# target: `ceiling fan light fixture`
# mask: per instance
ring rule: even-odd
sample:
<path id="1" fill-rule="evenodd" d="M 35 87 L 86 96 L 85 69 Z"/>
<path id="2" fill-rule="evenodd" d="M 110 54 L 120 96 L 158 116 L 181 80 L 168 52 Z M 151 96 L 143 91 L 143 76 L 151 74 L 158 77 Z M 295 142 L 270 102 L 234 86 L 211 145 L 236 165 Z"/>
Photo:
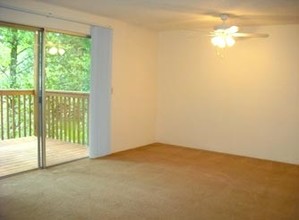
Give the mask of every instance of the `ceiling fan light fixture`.
<path id="1" fill-rule="evenodd" d="M 59 48 L 58 51 L 58 53 L 62 56 L 65 52 L 66 51 L 62 48 Z"/>
<path id="2" fill-rule="evenodd" d="M 219 48 L 232 47 L 235 43 L 234 34 L 238 32 L 239 28 L 236 26 L 232 26 L 228 28 L 219 28 L 212 32 L 212 37 L 211 41 L 213 45 L 219 47 Z"/>
<path id="3" fill-rule="evenodd" d="M 233 37 L 231 36 L 227 36 L 225 39 L 226 45 L 230 47 L 232 47 L 235 43 L 235 41 Z"/>
<path id="4" fill-rule="evenodd" d="M 49 52 L 49 54 L 53 55 L 57 54 L 58 50 L 59 49 L 55 47 L 51 47 L 48 52 Z"/>
<path id="5" fill-rule="evenodd" d="M 211 43 L 215 46 L 216 46 L 220 48 L 231 47 L 235 44 L 235 40 L 233 36 L 233 35 L 239 31 L 239 28 L 236 26 L 232 26 L 228 27 L 223 24 L 222 26 L 218 26 L 212 33 L 213 38 L 212 36 Z"/>
<path id="6" fill-rule="evenodd" d="M 227 32 L 232 34 L 238 32 L 239 30 L 240 29 L 236 26 L 231 26 L 231 27 L 227 29 Z"/>
<path id="7" fill-rule="evenodd" d="M 220 36 L 215 36 L 211 38 L 211 43 L 215 46 L 220 48 L 231 47 L 235 44 L 235 40 L 232 36 L 228 35 L 218 35 Z"/>
<path id="8" fill-rule="evenodd" d="M 211 39 L 211 43 L 215 46 L 219 47 L 220 48 L 224 48 L 226 45 L 226 41 L 224 37 L 220 36 L 215 36 Z"/>

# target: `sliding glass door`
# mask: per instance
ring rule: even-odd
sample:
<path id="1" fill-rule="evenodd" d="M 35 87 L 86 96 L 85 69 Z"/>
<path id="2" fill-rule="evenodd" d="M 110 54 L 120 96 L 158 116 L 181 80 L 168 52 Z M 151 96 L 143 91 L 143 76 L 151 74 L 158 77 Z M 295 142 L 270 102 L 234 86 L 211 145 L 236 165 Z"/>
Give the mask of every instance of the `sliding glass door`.
<path id="1" fill-rule="evenodd" d="M 0 23 L 0 152 L 0 176 L 3 176 L 36 168 L 40 168 L 81 158 L 87 156 L 88 127 L 89 85 L 90 42 L 89 38 L 54 32 L 46 32 L 42 29 L 38 28 Z"/>
<path id="2" fill-rule="evenodd" d="M 0 143 L 0 176 L 3 176 L 36 168 L 38 167 L 38 144 L 37 140 L 38 132 L 38 126 L 37 122 L 38 116 L 36 79 L 38 75 L 38 69 L 36 64 L 39 59 L 39 55 L 38 51 L 39 45 L 38 40 L 42 33 L 41 29 L 28 27 L 4 25 L 0 23 L 0 134 L 1 138 Z"/>
<path id="3" fill-rule="evenodd" d="M 45 80 L 45 105 L 46 149 L 47 165 L 53 165 L 81 158 L 87 156 L 88 128 L 89 96 L 90 40 L 89 38 L 54 32 L 46 32 L 46 46 L 45 71 L 46 75 Z"/>

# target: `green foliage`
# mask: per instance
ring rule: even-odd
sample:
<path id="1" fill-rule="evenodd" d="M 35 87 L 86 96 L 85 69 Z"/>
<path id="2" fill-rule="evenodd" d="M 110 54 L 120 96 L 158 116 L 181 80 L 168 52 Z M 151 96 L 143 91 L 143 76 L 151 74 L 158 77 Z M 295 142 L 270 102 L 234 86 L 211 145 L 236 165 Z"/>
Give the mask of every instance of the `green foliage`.
<path id="1" fill-rule="evenodd" d="M 46 84 L 46 90 L 80 91 L 89 91 L 90 65 L 90 39 L 87 38 L 52 32 L 46 32 L 46 39 L 45 62 Z M 32 31 L 19 30 L 14 28 L 0 27 L 0 88 L 5 89 L 30 89 L 34 88 L 34 76 L 35 60 L 34 53 L 36 49 L 35 40 L 35 33 Z M 55 47 L 58 52 L 54 54 L 49 53 L 50 49 Z M 65 53 L 59 53 L 59 50 L 63 52 Z"/>
<path id="2" fill-rule="evenodd" d="M 48 32 L 46 36 L 46 42 L 47 40 L 46 49 L 46 88 L 50 90 L 79 91 L 89 91 L 89 87 L 90 51 L 90 39 L 58 33 Z M 51 55 L 50 50 L 56 48 L 57 53 Z M 60 55 L 59 51 L 64 52 Z"/>
<path id="3" fill-rule="evenodd" d="M 45 35 L 45 78 L 46 90 L 79 91 L 89 92 L 90 64 L 90 39 L 87 38 L 52 32 L 47 32 Z M 0 89 L 28 89 L 32 90 L 35 86 L 35 69 L 37 65 L 37 53 L 36 36 L 36 32 L 7 27 L 0 27 Z M 5 119 L 1 121 L 2 124 L 0 132 L 2 139 L 21 137 L 33 134 L 34 113 L 33 102 L 28 105 L 29 99 L 35 100 L 33 95 L 26 98 L 22 95 L 16 96 L 2 97 L 2 105 L 0 110 L 0 114 Z M 47 120 L 47 126 L 54 126 L 57 132 L 62 134 L 64 140 L 75 142 L 76 137 L 80 143 L 86 144 L 88 139 L 86 132 L 87 128 L 87 119 L 88 115 L 87 110 L 78 104 L 79 100 L 73 98 L 67 104 L 71 110 L 75 105 L 83 115 L 80 119 L 85 118 L 81 122 L 77 119 L 69 115 L 60 120 L 68 120 L 65 126 L 69 126 L 66 130 L 61 130 L 62 122 L 57 119 L 54 113 L 58 109 L 49 109 L 50 116 L 53 120 Z M 60 139 L 60 136 L 52 132 L 55 135 L 52 138 Z M 89 105 L 85 102 L 85 108 Z M 49 138 L 49 130 L 47 130 Z"/>
<path id="4" fill-rule="evenodd" d="M 0 27 L 0 84 L 0 88 L 22 89 L 29 88 L 33 88 L 34 56 L 34 32 L 20 30 L 13 28 Z"/>

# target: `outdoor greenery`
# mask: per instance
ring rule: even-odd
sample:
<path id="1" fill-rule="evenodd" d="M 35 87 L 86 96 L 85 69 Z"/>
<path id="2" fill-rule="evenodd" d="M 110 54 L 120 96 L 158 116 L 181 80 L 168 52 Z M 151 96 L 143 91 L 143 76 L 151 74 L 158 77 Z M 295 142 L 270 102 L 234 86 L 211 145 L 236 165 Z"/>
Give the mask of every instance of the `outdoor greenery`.
<path id="1" fill-rule="evenodd" d="M 90 39 L 58 33 L 48 32 L 46 35 L 46 50 L 47 54 L 46 59 L 46 69 L 45 67 L 46 75 L 46 89 L 56 90 L 73 91 L 89 91 L 90 49 Z M 49 51 L 54 48 L 58 50 L 56 54 L 50 54 Z M 64 53 L 62 54 L 58 53 L 61 49 Z"/>
<path id="2" fill-rule="evenodd" d="M 88 139 L 87 135 L 88 107 L 88 96 L 75 94 L 64 96 L 62 95 L 47 97 L 47 91 L 55 90 L 64 91 L 64 95 L 66 91 L 89 92 L 90 54 L 90 39 L 88 38 L 53 32 L 45 32 L 45 54 L 44 58 L 45 68 L 46 110 L 47 114 L 46 117 L 47 137 L 66 140 L 73 142 L 85 144 Z M 36 69 L 38 60 L 37 53 L 37 33 L 33 31 L 23 30 L 10 27 L 0 27 L 0 93 L 2 89 L 0 96 L 0 139 L 6 139 L 19 137 L 30 136 L 36 131 L 36 125 L 33 121 L 35 117 L 35 112 L 34 103 L 36 103 L 34 92 L 28 92 L 34 90 L 36 82 Z M 8 89 L 17 91 L 8 95 L 4 90 Z M 26 94 L 17 93 L 18 90 L 27 90 Z"/>
<path id="3" fill-rule="evenodd" d="M 47 32 L 45 37 L 46 41 L 45 60 L 46 86 L 47 90 L 80 91 L 89 91 L 90 47 L 90 38 L 81 37 L 58 33 L 51 32 Z M 5 27 L 0 27 L 0 89 L 30 89 L 34 88 L 34 63 L 35 57 L 34 57 L 36 45 L 35 44 L 35 32 Z M 48 52 L 53 48 L 65 52 L 52 54 Z"/>
<path id="4" fill-rule="evenodd" d="M 34 32 L 23 31 L 12 28 L 0 27 L 0 89 L 17 89 L 34 88 L 33 82 L 34 76 Z"/>

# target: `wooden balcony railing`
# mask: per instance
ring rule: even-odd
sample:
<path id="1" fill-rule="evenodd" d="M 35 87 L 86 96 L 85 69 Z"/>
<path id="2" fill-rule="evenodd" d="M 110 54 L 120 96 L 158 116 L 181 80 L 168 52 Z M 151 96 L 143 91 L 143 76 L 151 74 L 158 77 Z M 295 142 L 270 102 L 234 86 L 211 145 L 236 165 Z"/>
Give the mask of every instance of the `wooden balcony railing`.
<path id="1" fill-rule="evenodd" d="M 34 90 L 0 90 L 0 124 L 1 132 L 0 130 L 1 140 L 10 139 L 20 137 L 32 136 L 35 130 L 34 127 L 34 101 L 35 97 L 34 94 Z"/>
<path id="2" fill-rule="evenodd" d="M 88 123 L 89 101 L 89 93 L 77 92 L 55 91 L 46 91 L 46 106 L 45 110 L 46 128 L 47 137 L 66 141 L 74 143 L 83 144 L 88 144 Z"/>
<path id="3" fill-rule="evenodd" d="M 46 101 L 45 107 L 46 137 L 85 145 L 88 143 L 88 130 L 89 94 L 82 92 L 52 91 L 46 91 L 45 95 Z M 34 90 L 0 90 L 0 130 L 1 140 L 30 136 L 36 134 L 37 113 L 36 108 L 36 98 Z"/>

